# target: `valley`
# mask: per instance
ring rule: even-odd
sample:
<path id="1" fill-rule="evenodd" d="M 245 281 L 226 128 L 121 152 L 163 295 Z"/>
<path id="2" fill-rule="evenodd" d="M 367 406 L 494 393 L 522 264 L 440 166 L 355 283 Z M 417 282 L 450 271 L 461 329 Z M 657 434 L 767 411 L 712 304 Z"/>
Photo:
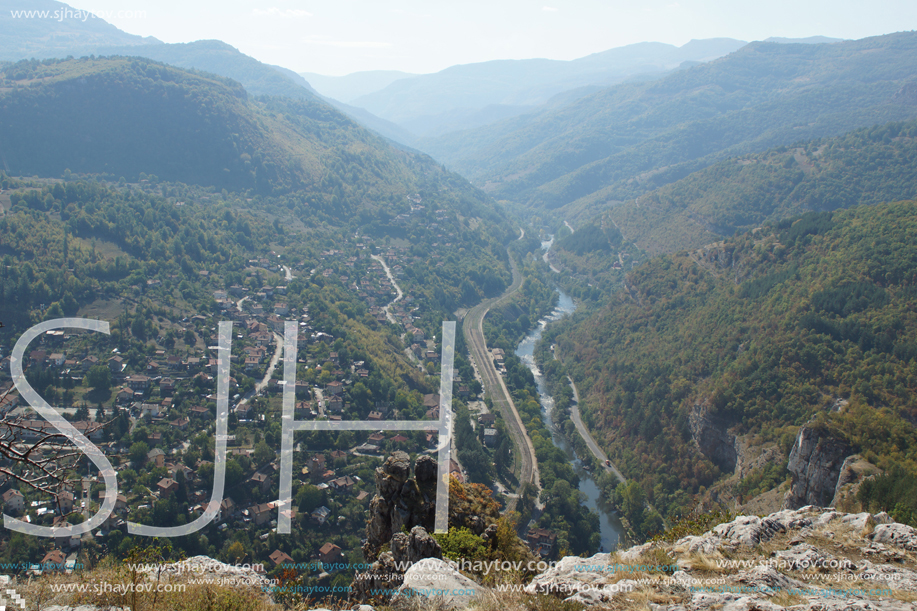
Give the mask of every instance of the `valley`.
<path id="1" fill-rule="evenodd" d="M 326 77 L 265 64 L 218 40 L 168 44 L 97 24 L 83 29 L 68 23 L 73 53 L 61 54 L 63 41 L 16 32 L 39 60 L 5 51 L 0 73 L 0 490 L 5 513 L 60 537 L 0 533 L 0 560 L 37 579 L 43 562 L 99 568 L 138 561 L 141 553 L 168 564 L 195 556 L 264 566 L 263 577 L 300 589 L 270 594 L 270 605 L 308 609 L 310 587 L 338 594 L 329 603 L 386 605 L 408 576 L 396 563 L 471 559 L 517 566 L 513 575 L 463 571 L 476 587 L 536 583 L 540 572 L 522 565 L 610 553 L 602 562 L 667 563 L 674 553 L 694 554 L 681 571 L 704 571 L 739 548 L 690 548 L 720 523 L 765 524 L 759 516 L 813 516 L 822 506 L 866 517 L 854 540 L 886 526 L 917 528 L 917 291 L 917 80 L 914 31 L 850 40 L 694 40 L 681 46 L 642 42 L 567 61 L 539 59 L 471 63 L 424 75 L 397 71 Z M 24 398 L 26 383 L 105 456 L 110 469 L 72 449 Z M 442 421 L 451 423 L 447 533 L 432 529 Z M 74 318 L 104 320 L 110 333 L 50 329 L 24 349 L 19 338 L 42 322 Z M 199 518 L 205 523 L 194 533 L 156 540 L 137 535 L 136 526 L 179 529 Z M 281 499 L 281 470 L 292 461 L 292 499 Z M 284 333 L 295 322 L 297 352 L 284 362 Z M 440 381 L 454 347 L 451 403 Z M 754 553 L 786 553 L 758 533 Z M 91 533 L 70 534 L 97 513 L 106 517 Z M 442 338 L 444 320 L 457 323 L 454 346 Z M 775 593 L 769 604 L 793 607 L 800 599 Z M 564 596 L 563 609 L 579 609 L 591 599 Z M 114 504 L 105 495 L 112 470 L 119 485 Z M 913 597 L 911 585 L 879 600 Z M 517 608 L 538 611 L 546 603 L 525 599 Z M 623 609 L 634 607 L 614 596 L 601 602 Z M 288 445 L 290 394 L 296 429 Z M 223 485 L 218 509 L 209 495 Z"/>

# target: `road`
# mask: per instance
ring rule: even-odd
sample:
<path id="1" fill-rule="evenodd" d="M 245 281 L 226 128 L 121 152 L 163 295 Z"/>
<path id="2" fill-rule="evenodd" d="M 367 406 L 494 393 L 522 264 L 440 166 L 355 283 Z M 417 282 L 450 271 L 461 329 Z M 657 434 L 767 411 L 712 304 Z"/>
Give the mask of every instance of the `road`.
<path id="1" fill-rule="evenodd" d="M 383 309 L 390 323 L 396 324 L 396 321 L 390 310 L 394 304 L 402 299 L 403 293 L 394 278 L 389 268 L 383 259 L 379 256 L 375 255 L 370 256 L 381 264 L 386 274 L 398 294 L 393 301 L 386 305 Z"/>
<path id="2" fill-rule="evenodd" d="M 248 393 L 238 402 L 237 407 L 248 402 L 253 397 L 268 386 L 274 371 L 280 361 L 283 351 L 284 338 L 277 333 L 273 333 L 275 341 L 275 350 L 264 376 L 261 381 L 257 382 L 253 390 Z"/>
<path id="3" fill-rule="evenodd" d="M 626 479 L 601 449 L 582 422 L 578 406 L 579 400 L 579 395 L 578 390 L 572 378 L 567 376 L 574 394 L 574 402 L 571 407 L 571 417 L 579 434 L 595 457 L 599 460 L 604 469 L 613 473 L 622 483 L 626 483 Z"/>
<path id="4" fill-rule="evenodd" d="M 523 484 L 532 483 L 540 495 L 540 478 L 534 448 L 502 377 L 497 371 L 490 353 L 487 348 L 482 327 L 484 318 L 490 309 L 507 301 L 521 286 L 522 278 L 515 261 L 511 256 L 513 282 L 504 294 L 499 297 L 483 301 L 468 312 L 464 318 L 463 327 L 465 338 L 477 370 L 481 375 L 486 394 L 491 397 L 495 409 L 500 410 L 507 425 L 515 447 L 519 450 L 518 454 L 521 458 L 521 465 L 519 481 L 520 486 L 519 493 Z M 518 499 L 510 497 L 506 511 L 514 511 Z"/>

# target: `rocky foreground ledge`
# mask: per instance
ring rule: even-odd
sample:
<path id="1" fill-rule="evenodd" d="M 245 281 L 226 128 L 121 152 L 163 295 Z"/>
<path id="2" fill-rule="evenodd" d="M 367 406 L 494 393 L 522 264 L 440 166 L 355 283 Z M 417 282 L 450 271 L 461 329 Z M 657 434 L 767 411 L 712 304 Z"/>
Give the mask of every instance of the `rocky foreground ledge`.
<path id="1" fill-rule="evenodd" d="M 651 611 L 777 611 L 784 608 L 799 611 L 864 611 L 917 610 L 917 529 L 895 522 L 886 514 L 848 514 L 810 506 L 796 510 L 783 510 L 764 517 L 740 516 L 699 535 L 672 541 L 652 542 L 609 554 L 598 554 L 588 558 L 566 557 L 525 585 L 511 584 L 489 587 L 474 582 L 441 558 L 418 558 L 405 574 L 398 593 L 385 605 L 384 609 L 476 609 L 480 611 L 515 611 L 562 608 L 536 600 L 546 597 L 569 602 L 562 609 L 576 609 L 580 604 L 590 609 L 637 609 Z M 355 602 L 338 608 L 371 611 L 373 607 Z M 425 534 L 416 529 L 411 536 L 418 538 Z M 208 570 L 223 574 L 208 564 Z M 68 611 L 64 605 L 54 611 Z"/>
<path id="2" fill-rule="evenodd" d="M 673 543 L 649 543 L 611 554 L 599 554 L 590 558 L 567 557 L 526 585 L 526 592 L 552 594 L 593 607 L 648 609 L 663 611 L 718 609 L 725 611 L 768 611 L 782 609 L 822 611 L 917 609 L 917 529 L 893 522 L 887 514 L 847 514 L 809 506 L 796 510 L 784 510 L 765 517 L 740 516 L 701 535 L 685 537 Z"/>

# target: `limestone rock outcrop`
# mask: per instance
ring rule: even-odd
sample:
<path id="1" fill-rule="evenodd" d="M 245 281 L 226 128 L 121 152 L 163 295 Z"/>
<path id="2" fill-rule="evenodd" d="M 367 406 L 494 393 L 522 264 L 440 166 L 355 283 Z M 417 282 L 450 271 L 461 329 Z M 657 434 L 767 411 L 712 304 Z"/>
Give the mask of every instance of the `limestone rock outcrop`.
<path id="1" fill-rule="evenodd" d="M 389 543 L 394 535 L 401 532 L 403 527 L 409 530 L 416 526 L 421 526 L 428 531 L 432 531 L 435 517 L 436 483 L 436 462 L 428 456 L 418 457 L 414 467 L 415 477 L 411 477 L 410 458 L 406 452 L 397 451 L 388 457 L 383 465 L 377 468 L 375 474 L 376 493 L 370 504 L 363 555 L 369 561 L 375 560 L 383 546 Z"/>
<path id="2" fill-rule="evenodd" d="M 795 509 L 806 505 L 829 506 L 835 496 L 842 468 L 846 459 L 854 452 L 846 440 L 824 428 L 806 425 L 799 430 L 790 454 L 787 468 L 792 475 L 792 484 L 784 499 L 784 508 Z"/>

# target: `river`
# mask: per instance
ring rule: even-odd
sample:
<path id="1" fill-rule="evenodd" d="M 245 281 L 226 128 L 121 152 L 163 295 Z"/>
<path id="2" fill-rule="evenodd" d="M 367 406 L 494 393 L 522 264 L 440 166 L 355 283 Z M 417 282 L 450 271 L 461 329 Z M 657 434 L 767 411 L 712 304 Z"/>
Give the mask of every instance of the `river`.
<path id="1" fill-rule="evenodd" d="M 559 295 L 558 305 L 550 314 L 538 321 L 536 326 L 517 347 L 515 353 L 533 373 L 542 407 L 542 415 L 547 427 L 551 432 L 552 442 L 566 453 L 575 472 L 579 479 L 579 490 L 585 494 L 587 507 L 596 512 L 600 517 L 601 551 L 608 552 L 616 548 L 623 529 L 617 517 L 602 510 L 598 503 L 599 490 L 590 473 L 584 470 L 581 462 L 562 433 L 558 431 L 553 422 L 554 399 L 548 394 L 544 378 L 534 360 L 534 347 L 541 338 L 544 330 L 548 324 L 574 312 L 576 307 L 571 297 L 556 288 Z M 550 247 L 550 242 L 545 242 L 542 247 Z"/>

